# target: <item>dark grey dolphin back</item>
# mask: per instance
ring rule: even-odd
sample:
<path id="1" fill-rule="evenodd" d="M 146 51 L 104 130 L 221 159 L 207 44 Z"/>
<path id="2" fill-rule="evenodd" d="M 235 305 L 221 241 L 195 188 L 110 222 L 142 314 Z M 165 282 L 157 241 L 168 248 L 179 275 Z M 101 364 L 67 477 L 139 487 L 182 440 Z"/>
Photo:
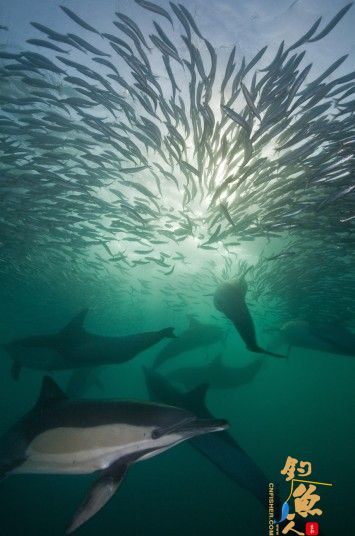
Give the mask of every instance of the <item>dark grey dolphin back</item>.
<path id="1" fill-rule="evenodd" d="M 0 439 L 0 478 L 10 472 L 23 463 L 26 459 L 26 453 L 27 447 L 34 435 L 36 435 L 38 427 L 35 425 L 38 421 L 38 416 L 43 410 L 64 400 L 67 398 L 65 394 L 48 375 L 43 379 L 40 394 L 32 410 L 27 414 L 4 434 Z"/>

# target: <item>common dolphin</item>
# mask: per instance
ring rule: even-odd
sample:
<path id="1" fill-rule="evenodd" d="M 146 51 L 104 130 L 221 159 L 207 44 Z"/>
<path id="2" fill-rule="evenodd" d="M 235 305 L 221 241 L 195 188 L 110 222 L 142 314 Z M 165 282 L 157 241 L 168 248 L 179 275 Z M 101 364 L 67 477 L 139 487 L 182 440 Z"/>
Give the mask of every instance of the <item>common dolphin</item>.
<path id="1" fill-rule="evenodd" d="M 229 432 L 225 431 L 217 435 L 191 439 L 189 443 L 224 473 L 241 487 L 252 493 L 263 506 L 267 509 L 268 479 L 250 456 L 242 449 Z M 205 398 L 208 388 L 208 384 L 201 384 L 190 392 L 183 393 L 177 389 L 161 374 L 155 370 L 144 367 L 147 389 L 152 400 L 180 406 L 189 411 L 195 412 L 208 419 L 214 418 L 206 406 Z"/>
<path id="2" fill-rule="evenodd" d="M 240 336 L 246 345 L 247 350 L 258 353 L 262 353 L 276 357 L 286 357 L 281 355 L 267 351 L 262 348 L 257 344 L 254 323 L 245 300 L 245 296 L 247 291 L 247 284 L 244 277 L 219 285 L 214 293 L 214 306 L 220 311 L 233 323 Z"/>
<path id="3" fill-rule="evenodd" d="M 225 336 L 225 331 L 220 326 L 213 324 L 205 324 L 193 317 L 190 317 L 189 327 L 184 331 L 175 339 L 169 342 L 159 353 L 154 362 L 154 367 L 158 367 L 168 360 L 183 353 L 203 347 L 215 344 L 224 340 Z"/>
<path id="4" fill-rule="evenodd" d="M 280 334 L 290 347 L 294 346 L 306 348 L 324 352 L 332 353 L 350 356 L 355 356 L 355 334 L 346 328 L 334 323 L 318 323 L 300 320 L 292 320 L 283 324 L 280 330 Z"/>
<path id="5" fill-rule="evenodd" d="M 55 334 L 32 336 L 15 340 L 3 346 L 14 360 L 12 371 L 13 377 L 17 380 L 22 366 L 44 371 L 62 370 L 121 363 L 131 359 L 141 352 L 156 344 L 165 338 L 175 338 L 172 327 L 166 328 L 159 331 L 146 332 L 125 336 L 117 337 L 97 335 L 86 331 L 83 325 L 88 310 L 84 309 L 67 324 L 62 330 Z"/>
<path id="6" fill-rule="evenodd" d="M 167 374 L 167 378 L 172 381 L 179 383 L 190 389 L 199 384 L 204 383 L 209 384 L 210 388 L 217 389 L 233 389 L 250 382 L 258 372 L 264 363 L 264 361 L 260 359 L 255 360 L 248 364 L 240 367 L 226 365 L 223 361 L 222 355 L 218 354 L 215 358 L 206 365 L 183 367 L 172 371 Z"/>
<path id="7" fill-rule="evenodd" d="M 67 534 L 71 533 L 93 516 L 112 498 L 130 465 L 134 462 L 152 457 L 181 442 L 201 434 L 224 430 L 227 426 L 226 420 L 206 419 L 199 420 L 190 412 L 183 409 L 147 402 L 131 401 L 69 400 L 52 379 L 47 376 L 43 381 L 40 396 L 34 408 L 15 424 L 0 440 L 0 475 L 4 476 L 12 474 L 85 474 L 97 471 L 102 471 L 98 480 L 94 482 L 86 498 L 75 514 L 67 530 Z"/>

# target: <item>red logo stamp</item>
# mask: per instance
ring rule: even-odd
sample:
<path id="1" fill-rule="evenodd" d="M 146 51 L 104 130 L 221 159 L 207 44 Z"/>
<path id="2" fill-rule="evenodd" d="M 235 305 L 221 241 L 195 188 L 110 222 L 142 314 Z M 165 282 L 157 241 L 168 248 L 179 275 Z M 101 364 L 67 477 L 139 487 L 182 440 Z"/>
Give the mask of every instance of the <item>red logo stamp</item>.
<path id="1" fill-rule="evenodd" d="M 309 536 L 317 536 L 319 533 L 319 526 L 317 522 L 307 522 L 306 525 L 306 535 Z"/>

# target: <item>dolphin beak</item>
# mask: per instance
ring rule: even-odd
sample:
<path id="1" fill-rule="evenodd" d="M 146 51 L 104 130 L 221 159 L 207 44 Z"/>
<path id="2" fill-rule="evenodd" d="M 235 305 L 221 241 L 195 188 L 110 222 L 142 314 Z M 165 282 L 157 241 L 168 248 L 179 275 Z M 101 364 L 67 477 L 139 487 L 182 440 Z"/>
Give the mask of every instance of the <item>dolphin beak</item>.
<path id="1" fill-rule="evenodd" d="M 180 434 L 185 438 L 183 439 L 188 439 L 196 436 L 214 432 L 222 431 L 226 430 L 229 426 L 228 421 L 221 419 L 196 419 L 191 421 L 182 423 L 169 433 Z"/>

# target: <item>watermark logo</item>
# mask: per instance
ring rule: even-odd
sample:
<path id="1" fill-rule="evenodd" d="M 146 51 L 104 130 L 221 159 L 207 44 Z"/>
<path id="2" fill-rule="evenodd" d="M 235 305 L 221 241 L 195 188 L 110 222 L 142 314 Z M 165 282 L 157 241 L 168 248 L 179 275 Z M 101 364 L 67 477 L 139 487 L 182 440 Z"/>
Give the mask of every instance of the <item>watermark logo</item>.
<path id="1" fill-rule="evenodd" d="M 319 533 L 319 522 L 311 521 L 304 522 L 310 516 L 320 516 L 324 513 L 319 507 L 320 497 L 318 487 L 333 487 L 331 483 L 315 481 L 307 479 L 312 473 L 312 466 L 311 462 L 299 460 L 288 455 L 283 468 L 279 473 L 285 477 L 285 481 L 290 483 L 290 489 L 288 497 L 283 503 L 279 520 L 275 520 L 274 511 L 276 499 L 275 494 L 275 484 L 269 483 L 269 501 L 268 534 L 271 536 L 282 534 L 296 534 L 300 536 L 317 536 Z"/>
<path id="2" fill-rule="evenodd" d="M 319 532 L 319 526 L 317 522 L 307 522 L 306 525 L 306 536 L 318 536 Z"/>

